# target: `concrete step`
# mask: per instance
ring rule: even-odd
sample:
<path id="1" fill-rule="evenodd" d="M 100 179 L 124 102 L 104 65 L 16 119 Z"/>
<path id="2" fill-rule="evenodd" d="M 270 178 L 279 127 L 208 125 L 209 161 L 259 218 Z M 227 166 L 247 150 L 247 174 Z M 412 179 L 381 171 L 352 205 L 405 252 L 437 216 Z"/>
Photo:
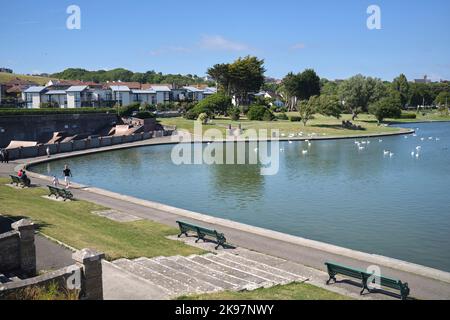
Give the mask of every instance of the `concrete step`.
<path id="1" fill-rule="evenodd" d="M 246 272 L 240 270 L 211 260 L 211 256 L 214 254 L 207 254 L 202 256 L 194 256 L 189 258 L 190 260 L 201 264 L 209 268 L 231 275 L 254 284 L 255 288 L 262 287 L 271 287 L 272 283 L 261 277 L 253 275 L 253 274 Z"/>
<path id="2" fill-rule="evenodd" d="M 148 268 L 157 273 L 167 277 L 178 281 L 188 286 L 189 293 L 205 293 L 216 292 L 220 290 L 220 288 L 213 285 L 183 272 L 164 265 L 159 261 L 167 259 L 164 257 L 160 257 L 151 259 L 143 257 L 133 260 L 133 262 L 140 264 Z"/>
<path id="3" fill-rule="evenodd" d="M 236 252 L 236 256 L 237 255 L 246 259 L 261 263 L 263 263 L 294 275 L 299 279 L 303 279 L 303 281 L 307 280 L 305 276 L 305 271 L 307 267 L 276 257 L 270 256 L 257 252 L 243 249 Z"/>
<path id="4" fill-rule="evenodd" d="M 239 257 L 231 254 L 220 253 L 220 254 L 212 256 L 210 259 L 214 261 L 237 269 L 257 276 L 265 279 L 269 282 L 273 282 L 273 284 L 286 284 L 292 282 L 292 279 L 287 277 L 282 277 L 278 272 L 274 272 L 274 270 L 267 270 L 263 264 L 248 260 L 248 263 Z"/>
<path id="5" fill-rule="evenodd" d="M 197 279 L 201 280 L 214 286 L 220 290 L 236 290 L 237 286 L 230 282 L 228 282 L 215 276 L 209 275 L 203 272 L 197 271 L 193 269 L 188 266 L 184 265 L 182 261 L 178 262 L 173 259 L 173 257 L 166 257 L 168 258 L 154 259 L 159 263 L 172 269 L 177 270 L 193 277 Z"/>
<path id="6" fill-rule="evenodd" d="M 168 296 L 177 296 L 184 295 L 189 293 L 189 287 L 185 284 L 175 280 L 153 271 L 150 269 L 140 264 L 127 259 L 120 259 L 113 262 L 113 264 L 137 276 L 150 283 L 159 287 L 166 292 Z"/>
<path id="7" fill-rule="evenodd" d="M 240 278 L 234 276 L 209 267 L 203 264 L 181 256 L 176 256 L 168 258 L 177 262 L 187 267 L 188 268 L 207 275 L 227 282 L 232 284 L 235 288 L 230 290 L 240 291 L 245 290 L 250 290 L 260 287 L 244 279 Z"/>
<path id="8" fill-rule="evenodd" d="M 287 280 L 289 282 L 298 281 L 302 282 L 306 280 L 306 277 L 275 267 L 268 265 L 264 263 L 249 259 L 242 257 L 244 256 L 234 254 L 226 253 L 221 253 L 218 255 L 234 262 L 242 264 L 251 267 L 270 273 Z M 286 262 L 277 263 L 277 265 L 283 266 Z"/>

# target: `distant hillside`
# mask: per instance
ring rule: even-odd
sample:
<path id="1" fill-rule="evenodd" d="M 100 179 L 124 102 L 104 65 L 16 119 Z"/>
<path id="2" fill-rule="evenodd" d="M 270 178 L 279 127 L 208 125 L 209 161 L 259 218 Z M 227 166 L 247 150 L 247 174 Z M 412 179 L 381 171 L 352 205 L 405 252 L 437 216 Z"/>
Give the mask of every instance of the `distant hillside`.
<path id="1" fill-rule="evenodd" d="M 91 81 L 96 82 L 119 81 L 128 82 L 151 83 L 155 84 L 160 83 L 183 85 L 198 84 L 208 83 L 203 78 L 196 75 L 186 74 L 188 75 L 174 74 L 163 74 L 159 72 L 152 71 L 148 71 L 144 73 L 136 72 L 121 68 L 110 70 L 103 70 L 91 71 L 79 68 L 70 68 L 61 72 L 50 75 L 58 79 L 71 80 Z"/>
<path id="2" fill-rule="evenodd" d="M 25 75 L 15 74 L 0 72 L 0 83 L 4 83 L 16 78 L 22 79 L 25 80 L 33 81 L 41 85 L 42 85 L 46 84 L 49 80 L 56 78 L 43 77 L 37 76 L 29 76 Z"/>

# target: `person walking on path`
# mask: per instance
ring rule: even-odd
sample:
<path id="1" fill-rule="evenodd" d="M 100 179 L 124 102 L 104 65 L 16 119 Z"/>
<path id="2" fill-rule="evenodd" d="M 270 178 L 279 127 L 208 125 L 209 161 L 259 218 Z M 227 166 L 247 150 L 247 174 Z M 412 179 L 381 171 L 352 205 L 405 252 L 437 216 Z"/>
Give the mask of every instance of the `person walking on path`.
<path id="1" fill-rule="evenodd" d="M 68 165 L 66 164 L 64 167 L 64 168 L 63 172 L 66 185 L 66 189 L 68 189 L 70 186 L 70 177 L 72 177 L 72 174 L 70 169 Z"/>
<path id="2" fill-rule="evenodd" d="M 9 163 L 9 151 L 7 149 L 3 149 L 3 161 L 7 163 Z"/>
<path id="3" fill-rule="evenodd" d="M 3 163 L 4 161 L 4 149 L 1 149 L 0 152 L 0 162 Z"/>

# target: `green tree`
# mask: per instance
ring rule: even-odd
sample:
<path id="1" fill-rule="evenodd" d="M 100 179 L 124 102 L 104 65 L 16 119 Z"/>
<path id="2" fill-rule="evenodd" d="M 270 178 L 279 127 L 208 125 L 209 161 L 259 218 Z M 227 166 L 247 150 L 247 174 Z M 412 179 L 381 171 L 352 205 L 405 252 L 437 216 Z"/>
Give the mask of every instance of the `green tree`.
<path id="1" fill-rule="evenodd" d="M 251 105 L 247 113 L 247 116 L 248 120 L 255 121 L 271 121 L 275 118 L 273 114 L 269 109 L 264 106 L 256 105 Z"/>
<path id="2" fill-rule="evenodd" d="M 297 103 L 297 108 L 304 126 L 306 126 L 307 122 L 312 119 L 314 115 L 317 111 L 320 105 L 319 97 L 317 96 L 313 96 L 306 100 L 302 100 Z"/>
<path id="3" fill-rule="evenodd" d="M 399 93 L 395 92 L 390 95 L 379 100 L 370 105 L 369 109 L 370 113 L 374 115 L 378 121 L 378 125 L 386 118 L 399 118 L 401 115 L 401 110 L 402 106 L 401 101 L 401 97 Z"/>
<path id="4" fill-rule="evenodd" d="M 348 109 L 352 114 L 352 119 L 355 120 L 360 112 L 367 112 L 369 104 L 374 103 L 387 94 L 387 88 L 380 79 L 365 77 L 362 75 L 356 75 L 346 80 L 339 85 L 339 97 L 342 102 L 343 100 L 344 107 Z"/>
<path id="5" fill-rule="evenodd" d="M 438 106 L 448 106 L 448 104 L 450 101 L 450 92 L 445 92 L 443 91 L 439 93 L 435 100 L 435 104 Z"/>
<path id="6" fill-rule="evenodd" d="M 321 81 L 313 69 L 307 69 L 302 72 L 297 74 L 289 73 L 283 80 L 284 92 L 287 97 L 289 101 L 288 106 L 291 109 L 296 106 L 298 100 L 308 100 L 312 96 L 316 95 L 320 95 Z"/>
<path id="7" fill-rule="evenodd" d="M 198 102 L 195 108 L 199 110 L 204 110 L 200 112 L 205 112 L 209 114 L 220 114 L 225 115 L 227 111 L 232 105 L 230 97 L 222 93 L 218 93 L 211 95 L 202 100 Z"/>
<path id="8" fill-rule="evenodd" d="M 237 121 L 239 120 L 241 111 L 240 110 L 238 107 L 231 107 L 230 109 L 229 107 L 228 114 L 232 121 Z"/>
<path id="9" fill-rule="evenodd" d="M 402 104 L 402 108 L 404 108 L 408 102 L 409 98 L 409 94 L 410 88 L 409 83 L 405 75 L 404 74 L 400 74 L 400 76 L 394 79 L 392 83 L 392 88 L 400 94 L 401 104 Z"/>
<path id="10" fill-rule="evenodd" d="M 340 118 L 343 110 L 343 108 L 338 96 L 336 95 L 320 95 L 319 100 L 318 113 L 328 116 L 330 116 L 334 117 L 338 119 Z"/>

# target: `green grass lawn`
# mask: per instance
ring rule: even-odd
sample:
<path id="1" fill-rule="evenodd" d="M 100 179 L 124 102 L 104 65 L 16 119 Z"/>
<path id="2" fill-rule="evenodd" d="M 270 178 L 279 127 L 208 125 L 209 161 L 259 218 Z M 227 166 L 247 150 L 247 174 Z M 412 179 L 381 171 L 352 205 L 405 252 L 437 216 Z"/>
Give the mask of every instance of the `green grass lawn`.
<path id="1" fill-rule="evenodd" d="M 180 300 L 348 300 L 351 298 L 305 283 L 291 283 L 293 284 L 275 286 L 271 288 L 261 288 L 253 291 L 235 292 L 226 291 L 217 293 L 188 296 L 184 296 L 177 298 Z"/>
<path id="2" fill-rule="evenodd" d="M 0 214 L 15 219 L 27 217 L 39 224 L 40 231 L 52 237 L 77 249 L 89 247 L 104 252 L 109 260 L 123 257 L 128 258 L 182 255 L 186 255 L 202 253 L 200 249 L 188 246 L 178 241 L 173 241 L 165 238 L 166 236 L 177 234 L 177 229 L 147 220 L 127 223 L 118 223 L 91 213 L 90 211 L 106 209 L 95 204 L 84 201 L 58 202 L 41 197 L 49 193 L 43 188 L 34 188 L 19 190 L 4 185 L 10 180 L 0 178 Z"/>
<path id="3" fill-rule="evenodd" d="M 241 123 L 243 130 L 253 129 L 257 130 L 262 129 L 277 129 L 283 134 L 287 135 L 301 132 L 305 135 L 315 133 L 320 136 L 354 136 L 363 134 L 390 133 L 400 132 L 402 130 L 394 127 L 378 126 L 375 119 L 371 116 L 367 115 L 363 115 L 353 123 L 361 126 L 366 130 L 352 130 L 341 128 L 342 120 L 351 120 L 351 115 L 345 115 L 340 119 L 319 115 L 315 115 L 314 119 L 308 122 L 306 126 L 299 122 L 291 122 L 287 120 L 267 121 L 250 121 L 244 118 L 237 121 L 232 121 L 227 118 L 219 118 L 211 120 L 210 124 L 204 126 L 204 130 L 213 128 L 219 129 L 224 135 L 229 124 L 235 128 Z M 179 117 L 177 118 L 159 118 L 158 121 L 164 125 L 176 125 L 178 129 L 184 129 L 193 132 L 194 124 L 195 121 Z M 295 111 L 287 115 L 298 115 Z"/>

